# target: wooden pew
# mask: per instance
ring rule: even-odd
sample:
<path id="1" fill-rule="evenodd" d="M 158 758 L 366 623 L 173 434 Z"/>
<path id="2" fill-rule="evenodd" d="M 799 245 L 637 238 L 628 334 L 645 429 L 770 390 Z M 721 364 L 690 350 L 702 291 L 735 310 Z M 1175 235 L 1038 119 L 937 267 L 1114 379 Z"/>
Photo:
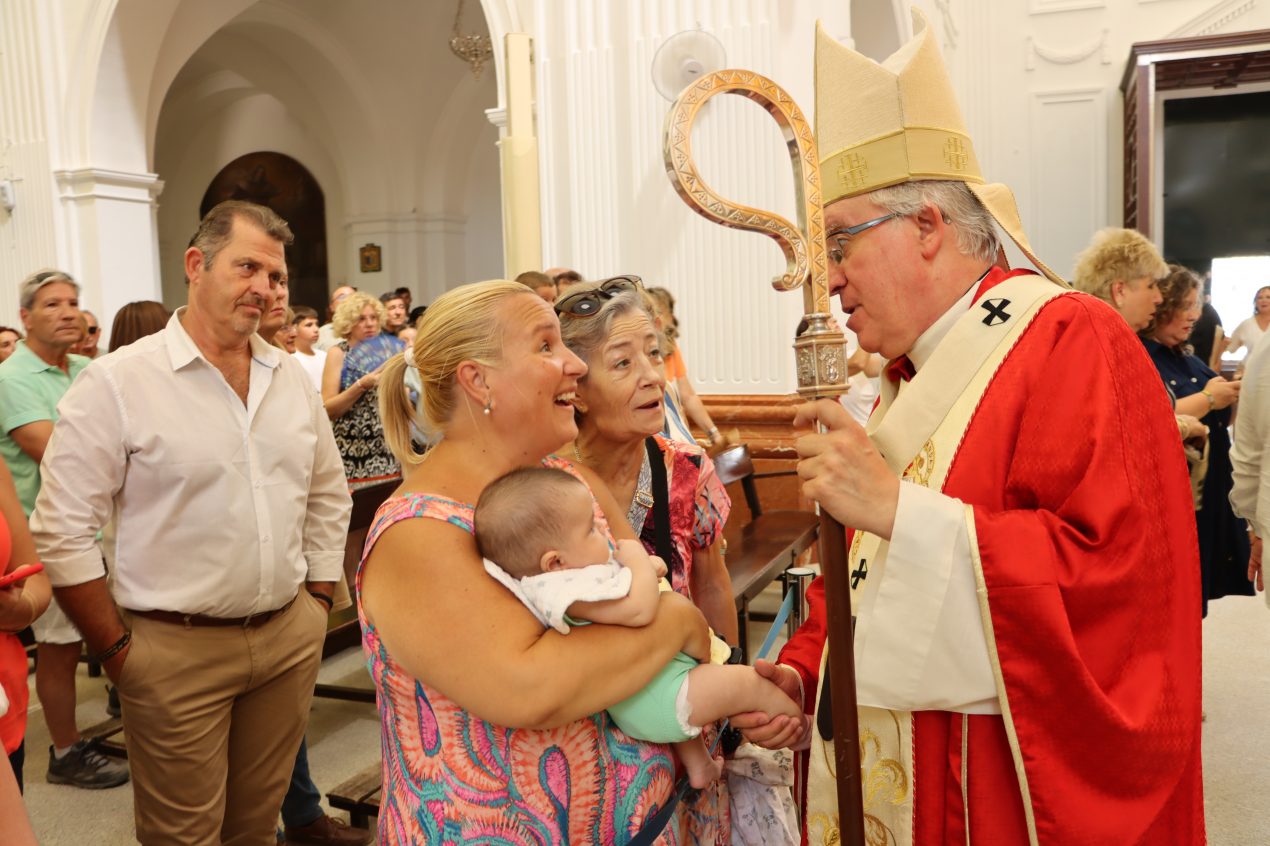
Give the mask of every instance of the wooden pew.
<path id="1" fill-rule="evenodd" d="M 370 818 L 378 816 L 380 808 L 380 797 L 382 786 L 380 761 L 337 786 L 326 794 L 330 807 L 348 812 L 352 827 L 370 829 Z"/>
<path id="2" fill-rule="evenodd" d="M 714 458 L 716 473 L 724 485 L 740 482 L 751 514 L 751 521 L 743 523 L 730 517 L 724 532 L 725 550 L 724 556 L 731 579 L 738 615 L 740 647 L 746 663 L 750 659 L 747 633 L 750 602 L 784 571 L 795 563 L 798 556 L 813 545 L 818 538 L 819 520 L 815 513 L 793 510 L 763 511 L 756 484 L 759 479 L 790 475 L 793 471 L 756 474 L 748 446 L 740 445 L 724 451 Z"/>
<path id="3" fill-rule="evenodd" d="M 352 509 L 344 556 L 344 571 L 350 593 L 353 597 L 353 607 L 330 614 L 328 629 L 323 648 L 323 659 L 361 643 L 360 625 L 356 613 L 355 576 L 369 530 L 379 507 L 399 485 L 399 481 L 393 480 L 355 491 L 352 495 Z M 314 697 L 374 703 L 376 694 L 372 688 L 317 683 L 314 690 Z"/>

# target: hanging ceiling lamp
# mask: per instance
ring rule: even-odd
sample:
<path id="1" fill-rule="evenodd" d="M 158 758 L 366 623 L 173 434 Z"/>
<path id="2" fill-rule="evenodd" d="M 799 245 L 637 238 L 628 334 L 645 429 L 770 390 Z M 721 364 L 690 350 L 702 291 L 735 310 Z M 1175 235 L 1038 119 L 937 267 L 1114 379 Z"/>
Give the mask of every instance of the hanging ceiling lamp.
<path id="1" fill-rule="evenodd" d="M 481 34 L 461 34 L 460 25 L 465 0 L 459 0 L 451 36 L 449 43 L 452 51 L 456 56 L 468 63 L 471 68 L 475 78 L 479 79 L 486 62 L 492 57 L 492 44 L 489 36 Z"/>

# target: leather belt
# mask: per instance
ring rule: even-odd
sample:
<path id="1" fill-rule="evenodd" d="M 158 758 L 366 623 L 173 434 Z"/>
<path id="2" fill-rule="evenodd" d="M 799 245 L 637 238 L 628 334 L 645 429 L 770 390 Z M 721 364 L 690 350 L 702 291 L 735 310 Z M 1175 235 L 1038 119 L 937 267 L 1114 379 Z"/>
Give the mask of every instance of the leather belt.
<path id="1" fill-rule="evenodd" d="M 288 610 L 295 601 L 294 597 L 279 608 L 242 617 L 230 618 L 215 617 L 201 614 L 188 614 L 180 612 L 160 610 L 137 610 L 125 609 L 130 615 L 154 621 L 189 627 L 230 627 L 253 628 L 264 624 Z"/>

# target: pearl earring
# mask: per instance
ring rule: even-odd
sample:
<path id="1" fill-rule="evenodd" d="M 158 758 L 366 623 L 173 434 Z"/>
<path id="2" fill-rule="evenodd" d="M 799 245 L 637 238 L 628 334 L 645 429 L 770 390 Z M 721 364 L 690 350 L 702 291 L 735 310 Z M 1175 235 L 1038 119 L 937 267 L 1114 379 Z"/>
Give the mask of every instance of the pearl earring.
<path id="1" fill-rule="evenodd" d="M 492 396 L 487 398 L 486 404 L 483 409 L 483 414 L 487 416 L 491 415 L 492 407 Z"/>

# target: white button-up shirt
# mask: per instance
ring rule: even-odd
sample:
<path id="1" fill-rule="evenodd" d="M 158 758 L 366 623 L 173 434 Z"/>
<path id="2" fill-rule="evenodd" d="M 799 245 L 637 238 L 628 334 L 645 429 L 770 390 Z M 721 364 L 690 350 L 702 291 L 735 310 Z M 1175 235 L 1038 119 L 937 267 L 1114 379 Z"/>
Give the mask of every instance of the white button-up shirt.
<path id="1" fill-rule="evenodd" d="M 217 369 L 205 358 L 180 323 L 181 308 L 163 330 L 96 361 L 85 370 L 57 406 L 60 414 L 42 463 L 43 484 L 30 522 L 35 543 L 54 586 L 71 586 L 101 577 L 104 569 L 94 536 L 113 517 L 117 520 L 112 591 L 115 601 L 124 608 L 236 617 L 276 609 L 292 599 L 305 581 L 336 581 L 341 574 L 351 503 L 340 456 L 323 405 L 299 363 L 252 335 L 249 389 L 246 407 Z"/>
<path id="2" fill-rule="evenodd" d="M 1233 444 L 1230 453 L 1233 484 L 1229 497 L 1235 515 L 1246 519 L 1256 534 L 1265 542 L 1270 531 L 1270 417 L 1270 343 L 1266 340 L 1270 335 L 1263 335 L 1255 344 L 1246 359 L 1246 366 L 1239 398 L 1239 412 L 1233 428 Z M 1270 606 L 1270 590 L 1264 594 L 1266 602 Z"/>

